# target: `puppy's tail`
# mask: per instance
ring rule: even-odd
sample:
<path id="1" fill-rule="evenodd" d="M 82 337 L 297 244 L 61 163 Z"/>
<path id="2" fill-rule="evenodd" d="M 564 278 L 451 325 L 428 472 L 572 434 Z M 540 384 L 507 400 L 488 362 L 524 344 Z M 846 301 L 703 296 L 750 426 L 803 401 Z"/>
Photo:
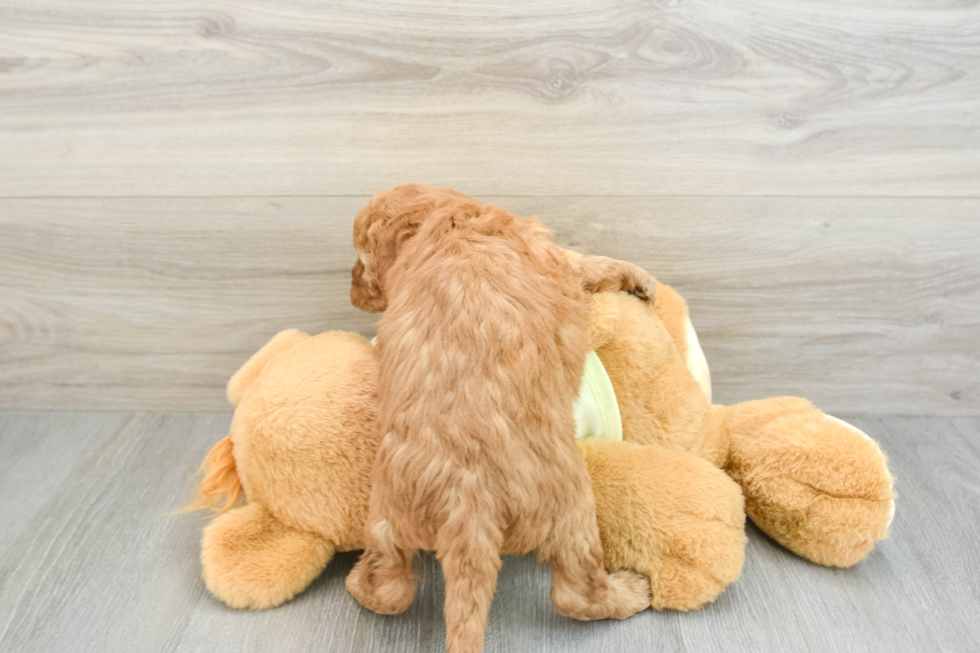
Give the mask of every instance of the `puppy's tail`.
<path id="1" fill-rule="evenodd" d="M 198 472 L 203 475 L 194 497 L 189 504 L 176 512 L 183 513 L 201 510 L 211 510 L 217 513 L 224 513 L 242 503 L 242 486 L 236 467 L 231 436 L 227 435 L 216 443 L 211 449 L 200 466 Z"/>
<path id="2" fill-rule="evenodd" d="M 463 498 L 438 533 L 437 555 L 441 563 L 445 581 L 445 605 L 444 610 L 447 632 L 447 650 L 452 653 L 478 653 L 482 650 L 489 611 L 501 565 L 500 550 L 504 539 L 501 531 L 491 520 L 491 508 L 478 499 L 483 489 L 478 486 L 470 487 L 465 480 L 462 485 Z"/>

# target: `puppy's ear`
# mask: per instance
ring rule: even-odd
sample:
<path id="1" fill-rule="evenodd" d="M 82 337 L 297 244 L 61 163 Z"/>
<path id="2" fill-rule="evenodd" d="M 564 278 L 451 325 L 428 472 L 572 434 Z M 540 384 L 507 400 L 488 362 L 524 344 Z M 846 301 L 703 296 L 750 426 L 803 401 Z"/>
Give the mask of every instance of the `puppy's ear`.
<path id="1" fill-rule="evenodd" d="M 412 214 L 403 214 L 385 224 L 388 236 L 383 240 L 384 245 L 382 254 L 389 266 L 417 233 L 421 224 L 419 216 Z"/>
<path id="2" fill-rule="evenodd" d="M 365 281 L 365 266 L 359 258 L 352 271 L 352 283 L 351 298 L 354 305 L 363 310 L 370 312 L 383 312 L 387 305 L 387 299 L 383 290 L 388 273 L 405 245 L 416 235 L 421 223 L 419 219 L 411 219 L 412 216 L 400 216 L 393 220 L 385 220 L 373 230 L 373 237 L 377 243 L 370 265 L 372 270 Z"/>
<path id="3" fill-rule="evenodd" d="M 415 221 L 411 221 L 399 227 L 394 239 L 395 249 L 395 254 L 396 256 L 401 253 L 404 247 L 417 233 L 420 225 Z"/>
<path id="4" fill-rule="evenodd" d="M 365 267 L 359 257 L 352 269 L 351 300 L 352 304 L 358 308 L 370 312 L 382 312 L 385 307 L 385 302 L 376 279 L 372 279 L 370 284 L 364 279 Z"/>
<path id="5" fill-rule="evenodd" d="M 395 256 L 398 256 L 409 242 L 418 232 L 421 225 L 421 221 L 417 219 L 417 216 L 411 215 L 407 215 L 395 225 L 393 225 L 393 239 L 395 246 Z"/>

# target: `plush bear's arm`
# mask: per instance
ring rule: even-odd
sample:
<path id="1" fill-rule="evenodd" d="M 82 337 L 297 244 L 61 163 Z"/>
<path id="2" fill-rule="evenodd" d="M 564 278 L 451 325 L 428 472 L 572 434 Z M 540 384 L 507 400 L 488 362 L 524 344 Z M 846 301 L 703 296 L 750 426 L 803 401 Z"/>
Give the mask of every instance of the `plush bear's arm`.
<path id="1" fill-rule="evenodd" d="M 618 308 L 614 300 L 615 294 L 609 293 L 592 294 L 592 304 L 589 316 L 589 342 L 588 349 L 597 350 L 607 345 L 614 336 L 619 314 Z"/>

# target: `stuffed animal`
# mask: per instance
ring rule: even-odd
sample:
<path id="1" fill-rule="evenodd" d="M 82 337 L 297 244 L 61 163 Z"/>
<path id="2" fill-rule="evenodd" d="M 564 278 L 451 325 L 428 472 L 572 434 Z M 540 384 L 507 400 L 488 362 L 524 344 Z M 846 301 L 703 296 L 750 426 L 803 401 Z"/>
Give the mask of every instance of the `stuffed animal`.
<path id="1" fill-rule="evenodd" d="M 623 441 L 579 440 L 592 479 L 606 566 L 612 571 L 630 568 L 650 578 L 652 608 L 690 610 L 713 600 L 739 576 L 744 559 L 746 512 L 764 532 L 799 555 L 824 565 L 849 566 L 862 559 L 887 532 L 895 497 L 883 454 L 872 440 L 852 426 L 818 411 L 807 400 L 783 397 L 721 407 L 710 403 L 710 377 L 682 298 L 669 287 L 658 283 L 652 307 L 624 293 L 595 294 L 590 319 L 590 338 L 617 398 Z M 186 509 L 213 509 L 219 514 L 204 530 L 201 561 L 208 590 L 232 607 L 258 609 L 277 606 L 309 586 L 337 552 L 360 549 L 368 507 L 370 474 L 379 436 L 374 432 L 376 365 L 372 344 L 357 334 L 337 331 L 311 336 L 292 330 L 279 333 L 247 362 L 228 383 L 228 398 L 236 407 L 229 434 L 213 447 L 203 463 L 199 498 Z"/>

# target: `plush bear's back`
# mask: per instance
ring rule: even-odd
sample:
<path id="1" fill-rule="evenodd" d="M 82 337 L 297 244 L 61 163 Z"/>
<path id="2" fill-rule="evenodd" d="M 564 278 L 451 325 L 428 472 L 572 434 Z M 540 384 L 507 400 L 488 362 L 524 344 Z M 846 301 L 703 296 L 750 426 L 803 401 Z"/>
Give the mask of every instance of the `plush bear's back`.
<path id="1" fill-rule="evenodd" d="M 366 339 L 354 333 L 334 331 L 307 338 L 269 358 L 240 399 L 232 424 L 231 435 L 237 469 L 248 501 L 262 502 L 286 526 L 320 534 L 336 544 L 338 550 L 359 548 L 368 507 L 370 476 L 378 440 L 374 429 L 377 367 L 373 349 Z"/>

